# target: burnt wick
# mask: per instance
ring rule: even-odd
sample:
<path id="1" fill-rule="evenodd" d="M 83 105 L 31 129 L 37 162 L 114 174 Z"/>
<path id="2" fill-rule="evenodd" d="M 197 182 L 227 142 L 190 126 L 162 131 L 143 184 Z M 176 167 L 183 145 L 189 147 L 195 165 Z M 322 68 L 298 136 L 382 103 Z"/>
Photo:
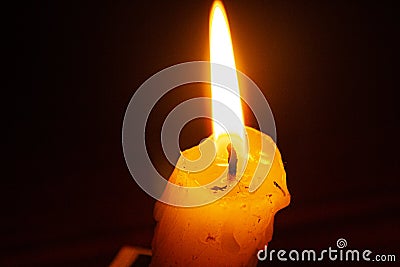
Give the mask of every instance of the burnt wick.
<path id="1" fill-rule="evenodd" d="M 230 144 L 227 146 L 228 154 L 228 160 L 229 166 L 228 177 L 228 181 L 234 181 L 236 178 L 237 166 L 237 162 L 238 160 L 236 152 L 232 144 Z"/>

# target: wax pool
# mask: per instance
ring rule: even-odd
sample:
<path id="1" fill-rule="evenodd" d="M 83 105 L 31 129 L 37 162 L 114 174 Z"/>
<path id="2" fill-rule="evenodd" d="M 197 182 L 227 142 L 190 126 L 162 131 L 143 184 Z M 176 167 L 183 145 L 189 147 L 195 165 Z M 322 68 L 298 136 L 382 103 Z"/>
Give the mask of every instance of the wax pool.
<path id="1" fill-rule="evenodd" d="M 286 175 L 280 153 L 272 139 L 268 136 L 254 129 L 245 127 L 249 142 L 249 160 L 240 182 L 236 184 L 230 192 L 213 203 L 197 207 L 177 207 L 158 202 L 155 207 L 154 214 L 157 224 L 152 244 L 153 254 L 151 266 L 255 266 L 257 262 L 257 251 L 263 248 L 272 238 L 274 216 L 276 212 L 289 204 L 290 196 L 286 184 Z M 220 153 L 211 166 L 198 173 L 192 173 L 180 170 L 184 167 L 185 161 L 180 159 L 177 165 L 180 169 L 176 168 L 169 179 L 172 183 L 186 186 L 208 183 L 208 176 L 215 177 L 215 174 L 226 168 L 228 157 L 228 151 Z M 264 168 L 269 169 L 267 177 L 256 191 L 250 193 L 248 189 L 255 173 L 259 173 Z M 194 160 L 200 156 L 198 147 L 194 147 L 183 152 L 185 158 Z M 262 144 L 267 147 L 262 151 L 270 151 L 275 155 L 267 155 L 270 160 L 265 160 L 260 150 Z M 222 186 L 210 190 L 209 194 L 216 194 L 221 190 L 229 189 Z M 168 185 L 164 192 L 168 195 Z M 258 179 L 266 177 L 255 177 Z"/>

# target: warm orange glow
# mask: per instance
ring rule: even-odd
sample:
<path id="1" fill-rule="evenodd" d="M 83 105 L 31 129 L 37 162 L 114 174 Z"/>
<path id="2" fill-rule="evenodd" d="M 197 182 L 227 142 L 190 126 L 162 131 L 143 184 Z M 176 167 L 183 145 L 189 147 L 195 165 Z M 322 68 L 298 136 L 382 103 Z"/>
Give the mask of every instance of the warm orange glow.
<path id="1" fill-rule="evenodd" d="M 231 134 L 236 134 L 244 141 L 244 123 L 243 114 L 240 97 L 240 94 L 234 56 L 228 20 L 223 4 L 219 1 L 215 1 L 212 7 L 210 17 L 210 62 L 227 66 L 235 70 L 229 73 L 218 71 L 211 65 L 211 80 L 215 82 L 228 79 L 230 85 L 228 89 L 225 89 L 216 85 L 211 84 L 212 99 L 220 102 L 228 107 L 233 111 L 237 118 L 223 110 L 221 107 L 214 104 L 212 106 L 212 115 L 214 120 L 213 125 L 213 131 L 217 139 L 222 134 L 227 132 Z M 226 127 L 226 131 L 216 122 L 218 121 Z M 238 117 L 241 125 L 237 124 L 238 120 Z"/>

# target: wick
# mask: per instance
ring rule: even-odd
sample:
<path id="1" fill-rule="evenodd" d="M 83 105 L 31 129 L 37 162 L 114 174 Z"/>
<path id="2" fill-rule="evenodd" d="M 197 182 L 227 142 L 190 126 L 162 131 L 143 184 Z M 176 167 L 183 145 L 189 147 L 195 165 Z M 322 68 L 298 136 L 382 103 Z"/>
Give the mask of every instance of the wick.
<path id="1" fill-rule="evenodd" d="M 238 160 L 236 152 L 232 144 L 230 144 L 227 146 L 228 154 L 228 160 L 229 166 L 228 177 L 228 181 L 234 181 L 236 178 L 237 166 L 237 162 Z"/>

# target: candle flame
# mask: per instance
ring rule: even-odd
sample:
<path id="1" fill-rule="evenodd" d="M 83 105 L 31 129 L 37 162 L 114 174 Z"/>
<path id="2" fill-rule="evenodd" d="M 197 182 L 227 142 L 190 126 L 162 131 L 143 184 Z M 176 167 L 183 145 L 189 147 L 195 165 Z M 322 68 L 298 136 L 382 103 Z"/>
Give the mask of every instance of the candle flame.
<path id="1" fill-rule="evenodd" d="M 223 4 L 219 1 L 215 1 L 212 7 L 210 17 L 210 62 L 226 66 L 231 68 L 232 72 L 222 71 L 216 66 L 211 65 L 211 82 L 221 84 L 220 81 L 224 84 L 228 84 L 230 88 L 224 88 L 215 84 L 211 84 L 212 99 L 219 102 L 230 109 L 232 112 L 227 113 L 225 109 L 213 102 L 212 108 L 213 124 L 213 130 L 216 140 L 221 135 L 227 132 L 230 134 L 237 134 L 243 141 L 245 132 L 244 127 L 244 122 L 237 75 L 229 25 L 226 13 Z M 222 124 L 225 128 L 221 127 Z"/>

